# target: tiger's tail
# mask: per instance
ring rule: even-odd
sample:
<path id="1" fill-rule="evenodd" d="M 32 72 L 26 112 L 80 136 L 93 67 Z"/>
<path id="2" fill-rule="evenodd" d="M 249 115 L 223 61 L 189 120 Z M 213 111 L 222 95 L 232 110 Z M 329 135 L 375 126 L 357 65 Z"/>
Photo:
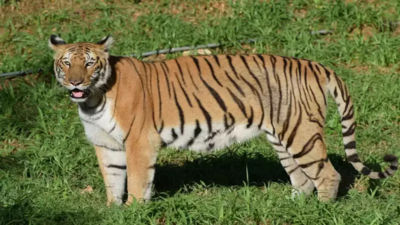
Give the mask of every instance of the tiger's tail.
<path id="1" fill-rule="evenodd" d="M 354 108 L 349 94 L 348 89 L 344 82 L 333 72 L 327 72 L 328 78 L 328 88 L 330 93 L 334 98 L 341 116 L 342 131 L 343 137 L 343 141 L 348 162 L 349 161 L 353 166 L 356 170 L 365 175 L 373 179 L 378 179 L 385 178 L 389 176 L 393 175 L 398 168 L 398 159 L 395 155 L 388 154 L 383 157 L 383 161 L 390 163 L 390 167 L 383 172 L 378 172 L 372 171 L 366 166 L 362 163 L 356 150 L 355 132 L 356 124 L 354 116 Z"/>

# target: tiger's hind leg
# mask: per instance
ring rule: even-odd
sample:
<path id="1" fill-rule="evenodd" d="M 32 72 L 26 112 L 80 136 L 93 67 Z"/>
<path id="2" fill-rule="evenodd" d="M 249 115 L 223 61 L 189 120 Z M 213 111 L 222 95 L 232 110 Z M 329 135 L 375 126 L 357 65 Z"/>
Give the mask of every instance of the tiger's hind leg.
<path id="1" fill-rule="evenodd" d="M 311 179 L 318 191 L 318 198 L 323 201 L 334 199 L 336 198 L 341 177 L 339 173 L 335 170 L 328 157 L 323 137 L 323 129 L 320 127 L 310 123 L 309 125 L 302 124 L 297 131 L 291 143 L 286 143 L 288 151 L 301 170 L 307 177 Z"/>
<path id="2" fill-rule="evenodd" d="M 292 198 L 302 194 L 308 195 L 312 193 L 315 187 L 311 179 L 306 176 L 292 157 L 286 150 L 282 145 L 280 140 L 269 134 L 267 134 L 267 138 L 274 148 L 277 153 L 282 165 L 288 174 L 290 178 L 293 187 L 292 194 Z"/>

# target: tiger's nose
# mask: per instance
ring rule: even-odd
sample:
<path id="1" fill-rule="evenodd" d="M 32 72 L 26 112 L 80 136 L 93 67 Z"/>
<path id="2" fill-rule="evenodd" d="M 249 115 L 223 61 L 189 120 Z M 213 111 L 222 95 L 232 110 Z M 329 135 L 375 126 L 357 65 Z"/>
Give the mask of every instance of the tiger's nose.
<path id="1" fill-rule="evenodd" d="M 79 81 L 73 80 L 68 81 L 71 82 L 69 83 L 75 86 L 77 86 L 83 83 L 83 79 Z"/>

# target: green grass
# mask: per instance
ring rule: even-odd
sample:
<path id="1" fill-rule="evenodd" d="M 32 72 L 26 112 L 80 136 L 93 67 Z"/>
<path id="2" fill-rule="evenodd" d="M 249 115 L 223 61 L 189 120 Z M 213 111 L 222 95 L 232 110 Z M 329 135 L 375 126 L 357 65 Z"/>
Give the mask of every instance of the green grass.
<path id="1" fill-rule="evenodd" d="M 333 203 L 320 203 L 315 196 L 292 200 L 290 182 L 272 149 L 263 137 L 208 155 L 202 155 L 191 152 L 162 149 L 158 159 L 153 200 L 146 204 L 134 204 L 129 207 L 105 207 L 105 190 L 92 146 L 86 141 L 75 105 L 69 101 L 68 95 L 52 78 L 52 53 L 46 45 L 50 33 L 59 33 L 67 41 L 96 41 L 111 33 L 116 40 L 111 54 L 123 55 L 173 47 L 220 42 L 229 44 L 213 53 L 244 52 L 236 40 L 257 37 L 261 40 L 251 46 L 257 53 L 272 53 L 316 60 L 334 69 L 345 81 L 349 87 L 356 107 L 358 152 L 367 165 L 377 170 L 386 165 L 382 161 L 383 154 L 390 153 L 400 156 L 400 79 L 399 75 L 400 41 L 398 29 L 386 26 L 387 22 L 400 20 L 400 6 L 397 0 L 375 0 L 368 4 L 358 1 L 295 0 L 291 1 L 248 1 L 224 2 L 225 8 L 221 9 L 221 1 L 184 1 L 162 0 L 155 5 L 147 1 L 97 1 L 89 4 L 82 0 L 72 4 L 57 1 L 0 1 L 0 12 L 5 12 L 0 28 L 0 73 L 20 70 L 43 68 L 44 72 L 38 81 L 33 80 L 28 85 L 21 77 L 10 82 L 2 79 L 0 91 L 0 224 L 386 224 L 400 224 L 400 175 L 378 181 L 372 181 L 358 174 L 345 159 L 337 110 L 330 100 L 326 131 L 330 160 L 343 177 L 338 200 Z M 333 29 L 331 36 L 310 36 L 309 30 Z M 93 192 L 81 192 L 88 186 L 93 187 Z M 180 54 L 172 54 L 168 58 L 176 57 Z M 34 4 L 34 11 L 27 9 Z"/>

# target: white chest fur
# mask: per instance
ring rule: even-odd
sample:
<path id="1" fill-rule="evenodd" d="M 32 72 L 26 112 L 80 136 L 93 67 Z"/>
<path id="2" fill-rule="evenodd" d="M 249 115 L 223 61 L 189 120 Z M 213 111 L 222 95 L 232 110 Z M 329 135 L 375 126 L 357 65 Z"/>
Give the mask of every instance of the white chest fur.
<path id="1" fill-rule="evenodd" d="M 112 150 L 123 150 L 123 140 L 125 136 L 125 132 L 121 130 L 115 118 L 111 101 L 105 100 L 96 107 L 92 108 L 81 106 L 79 108 L 79 114 L 82 122 L 84 126 L 86 136 L 91 143 L 96 146 L 105 147 Z"/>

